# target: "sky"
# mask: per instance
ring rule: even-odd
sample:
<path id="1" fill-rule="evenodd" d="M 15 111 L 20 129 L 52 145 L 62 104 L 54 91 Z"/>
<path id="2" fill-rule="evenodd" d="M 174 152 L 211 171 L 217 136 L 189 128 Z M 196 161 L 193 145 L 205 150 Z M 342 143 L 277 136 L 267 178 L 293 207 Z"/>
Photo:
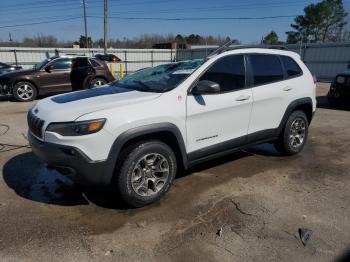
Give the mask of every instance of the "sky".
<path id="1" fill-rule="evenodd" d="M 285 32 L 291 30 L 290 25 L 296 15 L 303 14 L 303 10 L 306 5 L 318 2 L 317 0 L 296 0 L 292 1 L 284 0 L 164 0 L 108 0 L 109 28 L 108 32 L 109 38 L 131 38 L 146 34 L 178 34 L 187 35 L 191 34 L 228 36 L 247 44 L 261 41 L 262 37 L 272 30 L 277 32 L 282 41 L 286 38 Z M 8 40 L 10 32 L 13 39 L 20 40 L 24 37 L 41 34 L 52 35 L 61 40 L 76 40 L 84 33 L 82 0 L 0 0 L 0 40 Z M 87 0 L 87 14 L 88 34 L 94 41 L 103 37 L 103 0 Z M 212 18 L 250 18 L 275 17 L 279 17 L 274 19 L 230 20 L 213 20 Z M 180 18 L 195 18 L 199 20 L 143 20 L 139 18 L 161 18 L 165 19 Z M 350 0 L 344 0 L 345 9 L 350 10 Z M 201 20 L 208 17 L 212 20 Z"/>

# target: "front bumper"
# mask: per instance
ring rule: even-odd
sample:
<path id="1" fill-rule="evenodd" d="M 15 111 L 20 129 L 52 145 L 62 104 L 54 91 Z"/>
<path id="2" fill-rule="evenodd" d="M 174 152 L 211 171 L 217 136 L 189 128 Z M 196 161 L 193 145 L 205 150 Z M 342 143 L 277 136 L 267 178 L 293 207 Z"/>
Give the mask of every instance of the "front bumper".
<path id="1" fill-rule="evenodd" d="M 344 98 L 349 98 L 350 96 L 350 84 L 345 84 L 343 85 L 335 83 L 332 83 L 332 84 L 329 91 L 328 96 L 335 98 L 343 99 Z"/>
<path id="2" fill-rule="evenodd" d="M 11 85 L 7 83 L 4 83 L 0 82 L 0 94 L 2 95 L 6 95 L 11 94 Z"/>
<path id="3" fill-rule="evenodd" d="M 109 185 L 111 182 L 114 167 L 110 161 L 91 161 L 80 149 L 73 147 L 40 141 L 32 135 L 30 131 L 28 133 L 28 140 L 34 154 L 45 161 L 48 164 L 53 166 L 61 173 L 76 182 L 83 185 Z"/>

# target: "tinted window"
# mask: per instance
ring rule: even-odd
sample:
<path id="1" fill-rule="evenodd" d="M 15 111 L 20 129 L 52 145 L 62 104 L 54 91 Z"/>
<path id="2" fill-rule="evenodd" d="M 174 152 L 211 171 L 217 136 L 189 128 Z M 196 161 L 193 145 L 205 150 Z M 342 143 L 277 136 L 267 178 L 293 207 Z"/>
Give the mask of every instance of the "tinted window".
<path id="1" fill-rule="evenodd" d="M 72 63 L 71 59 L 58 59 L 54 61 L 49 65 L 51 65 L 53 69 L 70 69 L 72 64 Z"/>
<path id="2" fill-rule="evenodd" d="M 251 55 L 250 58 L 253 73 L 254 83 L 256 85 L 260 85 L 273 82 L 284 79 L 282 67 L 279 59 L 278 56 L 272 55 Z"/>
<path id="3" fill-rule="evenodd" d="M 79 68 L 84 67 L 88 67 L 89 63 L 88 65 L 88 60 L 87 58 L 79 57 L 75 59 L 74 58 L 73 66 Z"/>
<path id="4" fill-rule="evenodd" d="M 90 59 L 91 65 L 95 68 L 96 67 L 100 67 L 101 66 L 96 60 L 92 59 Z"/>
<path id="5" fill-rule="evenodd" d="M 244 55 L 235 55 L 231 56 L 225 57 L 216 62 L 199 80 L 209 80 L 218 83 L 222 92 L 233 91 L 239 89 L 245 88 L 245 76 Z"/>
<path id="6" fill-rule="evenodd" d="M 286 56 L 281 56 L 282 61 L 287 72 L 288 76 L 294 76 L 298 75 L 302 73 L 302 71 L 298 64 L 291 58 Z"/>
<path id="7" fill-rule="evenodd" d="M 0 64 L 0 68 L 5 68 L 10 67 L 8 65 L 1 63 Z"/>

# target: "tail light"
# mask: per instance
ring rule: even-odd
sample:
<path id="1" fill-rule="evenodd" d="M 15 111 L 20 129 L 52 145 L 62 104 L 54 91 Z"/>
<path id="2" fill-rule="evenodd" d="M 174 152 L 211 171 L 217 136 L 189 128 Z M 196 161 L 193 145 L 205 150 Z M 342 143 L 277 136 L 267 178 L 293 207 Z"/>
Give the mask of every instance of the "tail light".
<path id="1" fill-rule="evenodd" d="M 112 55 L 112 61 L 114 62 L 118 62 L 122 60 L 118 57 L 118 56 Z"/>
<path id="2" fill-rule="evenodd" d="M 317 79 L 316 75 L 311 76 L 313 77 L 313 80 L 315 84 L 317 83 Z"/>

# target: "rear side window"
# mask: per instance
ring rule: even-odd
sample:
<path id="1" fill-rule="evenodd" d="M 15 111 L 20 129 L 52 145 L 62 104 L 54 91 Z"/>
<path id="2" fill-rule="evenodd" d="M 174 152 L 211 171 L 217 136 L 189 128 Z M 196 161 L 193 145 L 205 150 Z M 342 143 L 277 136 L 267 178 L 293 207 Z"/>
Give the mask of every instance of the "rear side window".
<path id="1" fill-rule="evenodd" d="M 245 74 L 244 55 L 233 55 L 222 58 L 216 62 L 210 68 L 199 80 L 209 80 L 218 83 L 222 92 L 228 92 L 244 88 L 245 86 Z"/>
<path id="2" fill-rule="evenodd" d="M 92 59 L 90 59 L 91 64 L 94 68 L 99 67 L 103 66 L 99 64 L 96 60 Z"/>
<path id="3" fill-rule="evenodd" d="M 73 62 L 73 68 L 87 68 L 89 66 L 88 59 L 84 57 L 78 57 L 74 59 Z"/>
<path id="4" fill-rule="evenodd" d="M 261 85 L 278 81 L 283 79 L 284 78 L 282 66 L 279 57 L 275 55 L 267 55 L 253 54 L 255 55 L 250 55 L 250 60 L 252 68 L 253 73 L 254 85 Z"/>
<path id="5" fill-rule="evenodd" d="M 302 71 L 298 64 L 291 58 L 287 56 L 281 56 L 282 61 L 288 76 L 291 77 L 299 75 L 303 74 L 302 73 Z"/>

